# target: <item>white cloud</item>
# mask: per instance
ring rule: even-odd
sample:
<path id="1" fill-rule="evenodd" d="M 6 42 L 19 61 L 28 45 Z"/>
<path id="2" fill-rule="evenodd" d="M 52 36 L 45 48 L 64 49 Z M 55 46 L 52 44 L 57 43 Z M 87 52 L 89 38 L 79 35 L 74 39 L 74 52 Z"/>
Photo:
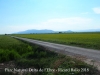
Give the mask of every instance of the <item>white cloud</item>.
<path id="1" fill-rule="evenodd" d="M 51 19 L 46 21 L 39 24 L 37 24 L 33 25 L 35 24 L 26 25 L 28 24 L 24 25 L 17 25 L 2 27 L 2 28 L 1 32 L 6 33 L 13 33 L 26 30 L 31 29 L 49 29 L 57 31 L 61 31 L 59 30 L 63 31 L 68 30 L 83 30 L 91 28 L 92 19 L 88 18 L 76 17 L 72 17 L 68 18 L 61 18 Z"/>
<path id="2" fill-rule="evenodd" d="M 3 27 L 3 31 L 2 29 L 3 33 L 5 30 L 5 33 L 15 33 L 20 31 L 24 31 L 30 29 L 38 29 L 40 27 L 37 25 L 32 24 L 30 25 L 15 25 Z"/>
<path id="3" fill-rule="evenodd" d="M 43 23 L 43 24 L 52 23 L 60 23 L 73 24 L 77 24 L 86 23 L 91 21 L 91 19 L 78 17 L 73 17 L 69 18 L 61 18 L 48 20 L 48 21 Z"/>
<path id="4" fill-rule="evenodd" d="M 14 31 L 11 27 L 9 30 L 9 26 L 1 26 L 0 29 L 0 34 L 4 34 L 7 33 L 8 34 Z"/>
<path id="5" fill-rule="evenodd" d="M 97 8 L 93 8 L 93 10 L 96 14 L 100 14 L 100 7 L 95 7 Z"/>
<path id="6" fill-rule="evenodd" d="M 70 30 L 84 29 L 85 28 L 86 30 L 86 26 L 88 29 L 88 24 L 91 23 L 92 19 L 85 18 L 77 17 L 72 17 L 70 18 L 64 18 L 56 19 L 52 19 L 42 23 L 42 25 L 44 28 L 56 30 L 69 30 L 72 29 Z"/>

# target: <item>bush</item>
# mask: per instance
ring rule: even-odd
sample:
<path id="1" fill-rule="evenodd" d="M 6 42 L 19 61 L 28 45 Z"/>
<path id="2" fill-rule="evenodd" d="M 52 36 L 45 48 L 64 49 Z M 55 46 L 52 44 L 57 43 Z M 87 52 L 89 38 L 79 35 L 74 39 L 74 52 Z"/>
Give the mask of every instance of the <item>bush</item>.
<path id="1" fill-rule="evenodd" d="M 0 62 L 4 62 L 8 61 L 15 60 L 20 58 L 20 56 L 16 51 L 12 50 L 0 50 Z"/>

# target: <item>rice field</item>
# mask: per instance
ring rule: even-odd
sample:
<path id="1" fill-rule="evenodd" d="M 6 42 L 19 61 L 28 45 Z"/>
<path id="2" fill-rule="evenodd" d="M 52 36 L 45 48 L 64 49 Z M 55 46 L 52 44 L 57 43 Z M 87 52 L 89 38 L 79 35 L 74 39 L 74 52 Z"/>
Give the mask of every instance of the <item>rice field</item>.
<path id="1" fill-rule="evenodd" d="M 98 74 L 98 70 L 93 65 L 89 65 L 79 60 L 77 60 L 73 58 L 66 56 L 62 55 L 49 51 L 44 48 L 34 45 L 31 45 L 25 42 L 23 42 L 19 40 L 17 40 L 11 37 L 6 35 L 2 35 L 1 37 L 0 35 L 0 75 L 30 75 L 34 75 L 34 72 L 26 72 L 22 74 L 20 74 L 20 72 L 16 73 L 18 72 L 5 72 L 5 68 L 13 69 L 14 68 L 23 69 L 30 68 L 41 69 L 39 68 L 43 69 L 43 72 L 35 72 L 35 75 L 84 75 L 82 74 L 91 75 L 96 75 Z M 75 69 L 75 68 L 80 70 L 80 71 L 75 71 L 69 72 L 71 71 L 66 72 L 62 72 L 61 68 L 62 69 L 69 69 L 71 68 Z M 47 68 L 53 69 L 57 70 L 57 71 L 53 72 L 53 71 L 48 72 L 46 69 Z M 89 69 L 86 71 L 82 71 L 81 73 L 81 69 L 81 68 L 85 68 Z M 59 72 L 58 69 L 59 69 L 60 69 Z M 40 34 L 43 35 L 45 34 Z M 29 36 L 28 34 L 27 36 Z"/>
<path id="2" fill-rule="evenodd" d="M 26 34 L 14 35 L 17 36 L 27 38 L 40 40 L 52 42 L 57 43 L 69 45 L 83 47 L 87 48 L 96 49 L 100 50 L 100 33 L 70 33 L 66 34 Z"/>

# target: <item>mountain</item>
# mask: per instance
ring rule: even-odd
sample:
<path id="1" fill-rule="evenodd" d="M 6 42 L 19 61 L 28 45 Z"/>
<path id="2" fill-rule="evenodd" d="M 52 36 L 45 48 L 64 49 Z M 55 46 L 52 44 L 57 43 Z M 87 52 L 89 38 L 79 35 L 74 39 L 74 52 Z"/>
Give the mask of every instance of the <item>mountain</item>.
<path id="1" fill-rule="evenodd" d="M 80 30 L 76 32 L 100 32 L 100 29 L 90 29 L 86 30 Z"/>
<path id="2" fill-rule="evenodd" d="M 73 33 L 75 31 L 68 30 L 66 31 L 55 31 L 55 33 Z"/>
<path id="3" fill-rule="evenodd" d="M 72 33 L 74 31 L 69 30 L 67 31 L 64 32 L 66 33 Z"/>
<path id="4" fill-rule="evenodd" d="M 15 33 L 13 34 L 31 34 L 38 33 L 36 34 L 41 33 L 67 33 L 80 32 L 100 32 L 100 29 L 95 29 L 83 30 L 73 31 L 69 30 L 65 31 L 55 31 L 46 29 L 42 30 L 30 29 L 32 30 L 28 30 Z"/>
<path id="5" fill-rule="evenodd" d="M 15 34 L 26 34 L 39 33 L 54 33 L 54 31 L 52 30 L 46 30 L 48 29 L 40 30 L 32 29 L 30 30 L 22 31 Z"/>

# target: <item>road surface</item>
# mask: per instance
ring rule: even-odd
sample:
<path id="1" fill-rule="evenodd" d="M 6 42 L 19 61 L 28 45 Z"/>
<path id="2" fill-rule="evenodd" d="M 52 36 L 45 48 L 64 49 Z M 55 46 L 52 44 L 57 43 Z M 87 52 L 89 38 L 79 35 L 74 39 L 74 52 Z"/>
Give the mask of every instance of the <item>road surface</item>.
<path id="1" fill-rule="evenodd" d="M 34 44 L 36 44 L 44 47 L 48 49 L 49 50 L 59 53 L 63 53 L 62 54 L 71 56 L 81 59 L 86 62 L 90 64 L 95 64 L 95 66 L 99 68 L 100 71 L 100 50 L 96 50 L 83 48 L 70 46 L 66 45 L 58 44 L 47 42 L 36 40 L 25 38 L 18 37 L 12 36 L 14 38 L 24 41 Z"/>

